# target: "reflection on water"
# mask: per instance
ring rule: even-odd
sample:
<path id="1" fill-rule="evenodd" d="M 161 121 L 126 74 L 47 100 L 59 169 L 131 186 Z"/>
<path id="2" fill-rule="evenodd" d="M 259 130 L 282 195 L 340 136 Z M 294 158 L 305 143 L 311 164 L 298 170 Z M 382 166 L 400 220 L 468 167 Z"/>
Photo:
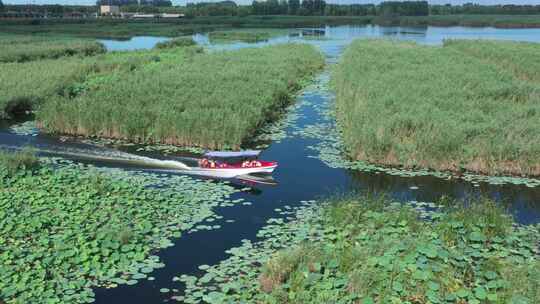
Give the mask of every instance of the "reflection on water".
<path id="1" fill-rule="evenodd" d="M 120 40 L 106 39 L 98 40 L 103 43 L 107 50 L 114 51 L 139 50 L 140 49 L 150 49 L 154 47 L 158 43 L 170 40 L 170 38 L 165 37 L 143 36 L 137 36 L 127 40 Z"/>

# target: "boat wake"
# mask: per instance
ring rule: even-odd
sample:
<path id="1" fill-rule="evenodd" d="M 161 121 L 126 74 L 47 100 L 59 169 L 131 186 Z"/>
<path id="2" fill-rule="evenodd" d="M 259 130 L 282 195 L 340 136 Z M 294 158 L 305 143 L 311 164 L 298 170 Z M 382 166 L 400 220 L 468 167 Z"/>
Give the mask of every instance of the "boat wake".
<path id="1" fill-rule="evenodd" d="M 173 160 L 161 160 L 114 150 L 100 148 L 100 151 L 94 151 L 90 148 L 84 148 L 50 147 L 33 146 L 30 148 L 34 149 L 39 156 L 47 156 L 68 158 L 74 160 L 91 161 L 99 163 L 104 163 L 113 166 L 115 165 L 122 166 L 141 167 L 143 169 L 170 169 L 188 171 L 192 169 L 181 161 Z M 20 146 L 0 145 L 0 150 L 19 151 L 24 148 Z"/>

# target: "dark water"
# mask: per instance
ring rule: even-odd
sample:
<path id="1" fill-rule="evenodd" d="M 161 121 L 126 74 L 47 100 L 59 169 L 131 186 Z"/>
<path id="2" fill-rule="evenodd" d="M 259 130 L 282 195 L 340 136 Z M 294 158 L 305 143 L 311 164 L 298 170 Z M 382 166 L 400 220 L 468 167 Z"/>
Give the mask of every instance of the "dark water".
<path id="1" fill-rule="evenodd" d="M 217 209 L 216 213 L 228 219 L 235 219 L 234 223 L 221 223 L 222 229 L 185 234 L 175 242 L 175 246 L 158 252 L 166 267 L 151 274 L 157 279 L 153 281 L 142 280 L 136 286 L 123 286 L 110 290 L 96 289 L 96 303 L 159 303 L 168 300 L 169 295 L 161 294 L 159 288 L 179 288 L 181 284 L 172 282 L 172 277 L 184 274 L 198 274 L 198 265 L 206 264 L 213 265 L 226 257 L 224 251 L 240 245 L 242 239 L 255 240 L 257 232 L 269 218 L 279 216 L 273 209 L 287 205 L 292 206 L 299 205 L 301 200 L 309 200 L 337 194 L 368 189 L 387 192 L 396 199 L 407 201 L 411 200 L 431 202 L 443 196 L 462 198 L 483 194 L 505 202 L 520 224 L 540 223 L 540 188 L 512 185 L 490 185 L 482 182 L 479 187 L 474 187 L 471 183 L 460 180 L 445 180 L 428 176 L 412 178 L 331 168 L 318 159 L 309 157 L 308 147 L 317 144 L 318 140 L 295 135 L 273 144 L 260 156 L 266 160 L 278 161 L 280 165 L 274 175 L 278 186 L 255 185 L 255 192 L 235 194 L 235 198 L 242 198 L 254 204 Z M 335 62 L 343 50 L 353 37 L 384 35 L 430 43 L 439 43 L 446 37 L 474 38 L 478 37 L 540 41 L 540 30 L 507 30 L 454 28 L 444 29 L 434 28 L 416 29 L 365 27 L 339 27 L 326 29 L 332 39 L 309 42 L 316 44 L 326 54 L 329 63 Z M 119 152 L 74 142 L 62 142 L 57 138 L 44 135 L 31 136 L 15 135 L 4 126 L 0 131 L 0 147 L 19 147 L 25 145 L 35 146 L 53 155 L 68 151 L 66 157 L 103 166 L 119 167 L 128 170 L 140 170 L 135 162 L 131 163 L 99 160 L 99 155 L 125 156 Z M 293 126 L 286 128 L 290 135 L 294 129 L 322 121 L 323 117 L 309 105 L 303 105 L 296 110 L 300 116 Z M 300 98 L 308 98 L 311 103 L 320 104 L 332 102 L 323 91 Z M 245 44 L 212 45 L 215 48 L 240 48 Z M 266 43 L 273 43 L 279 40 L 272 40 Z M 411 186 L 419 187 L 414 191 Z"/>

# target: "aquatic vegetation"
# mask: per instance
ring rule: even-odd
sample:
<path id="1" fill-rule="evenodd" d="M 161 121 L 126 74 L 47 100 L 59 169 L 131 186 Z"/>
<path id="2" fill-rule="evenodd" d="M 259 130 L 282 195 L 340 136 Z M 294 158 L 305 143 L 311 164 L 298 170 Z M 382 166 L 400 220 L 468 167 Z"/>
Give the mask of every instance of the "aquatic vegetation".
<path id="1" fill-rule="evenodd" d="M 394 26 L 398 25 L 403 26 L 428 26 L 448 27 L 453 26 L 476 27 L 514 28 L 536 28 L 540 27 L 540 21 L 537 16 L 529 15 L 432 15 L 428 16 L 404 16 L 393 18 L 374 18 L 372 22 L 375 24 L 390 26 Z"/>
<path id="2" fill-rule="evenodd" d="M 537 303 L 540 299 L 537 287 L 540 280 L 540 259 L 538 249 L 540 227 L 515 225 L 511 217 L 492 201 L 481 199 L 466 205 L 445 200 L 432 204 L 404 204 L 394 203 L 384 195 L 367 194 L 327 202 L 320 205 L 305 205 L 297 209 L 289 208 L 275 210 L 288 219 L 277 218 L 269 220 L 267 225 L 257 235 L 262 239 L 255 243 L 245 241 L 242 246 L 229 250 L 230 258 L 215 266 L 203 265 L 199 268 L 205 272 L 201 277 L 182 276 L 178 279 L 187 285 L 187 294 L 175 297 L 180 301 L 191 303 L 261 302 L 266 303 L 324 303 L 332 300 L 341 303 L 484 303 Z"/>
<path id="3" fill-rule="evenodd" d="M 32 20 L 0 20 L 0 33 L 20 34 L 63 35 L 75 37 L 107 38 L 116 39 L 128 39 L 134 36 L 158 36 L 175 37 L 197 33 L 214 31 L 219 29 L 276 28 L 316 27 L 328 25 L 368 24 L 374 18 L 369 16 L 239 16 L 211 16 L 207 17 L 188 18 L 173 20 L 162 19 L 149 21 L 145 20 L 103 19 L 87 20 L 83 23 L 66 19 L 62 20 L 56 19 L 42 20 L 30 22 Z"/>
<path id="4" fill-rule="evenodd" d="M 12 125 L 9 127 L 9 131 L 15 134 L 22 136 L 37 136 L 39 133 L 39 129 L 35 121 L 27 121 L 25 122 Z"/>
<path id="5" fill-rule="evenodd" d="M 69 56 L 91 56 L 106 52 L 105 47 L 100 43 L 95 41 L 69 38 L 63 37 L 19 35 L 0 35 L 0 63 L 11 62 L 23 62 L 44 59 L 54 59 Z"/>
<path id="6" fill-rule="evenodd" d="M 10 152 L 0 151 L 0 176 L 11 176 L 15 174 L 20 171 L 31 170 L 36 168 L 40 165 L 38 159 L 35 155 L 35 152 L 30 148 L 27 147 L 17 152 Z"/>
<path id="7" fill-rule="evenodd" d="M 362 40 L 354 43 L 348 48 L 333 74 L 333 85 L 336 91 L 337 119 L 349 155 L 354 159 L 378 164 L 411 168 L 426 168 L 459 172 L 467 171 L 493 175 L 510 174 L 540 176 L 540 151 L 539 140 L 540 128 L 538 94 L 540 87 L 535 83 L 521 80 L 514 73 L 486 60 L 466 55 L 450 46 L 442 47 L 419 46 L 413 43 L 378 40 Z M 523 49 L 517 44 L 516 53 Z"/>
<path id="8" fill-rule="evenodd" d="M 233 30 L 229 31 L 215 31 L 208 34 L 210 41 L 214 42 L 235 41 L 250 42 L 254 42 L 267 41 L 272 36 L 270 32 L 250 30 L 251 31 L 244 31 Z"/>
<path id="9" fill-rule="evenodd" d="M 43 160 L 42 168 L 32 171 L 20 171 L 16 176 L 0 175 L 0 248 L 0 298 L 7 303 L 89 303 L 94 301 L 92 288 L 100 286 L 110 288 L 123 284 L 134 285 L 140 280 L 151 279 L 150 274 L 154 269 L 164 267 L 155 253 L 162 248 L 173 246 L 172 241 L 191 231 L 196 231 L 196 227 L 205 221 L 217 217 L 212 210 L 215 206 L 235 204 L 226 198 L 238 190 L 224 184 L 197 180 L 182 176 L 170 176 L 166 178 L 153 174 L 131 173 L 107 169 L 95 169 L 61 160 Z M 220 228 L 215 221 L 211 229 Z"/>
<path id="10" fill-rule="evenodd" d="M 432 176 L 443 179 L 460 179 L 471 183 L 475 186 L 479 186 L 480 182 L 495 185 L 501 185 L 505 184 L 522 185 L 531 188 L 540 186 L 540 179 L 534 178 L 511 176 L 497 176 L 481 175 L 470 172 L 461 172 L 457 174 L 453 172 L 430 170 L 423 168 L 406 168 L 386 166 L 365 161 L 353 160 L 347 157 L 347 151 L 342 140 L 343 136 L 336 121 L 335 108 L 335 97 L 329 85 L 329 73 L 325 72 L 319 75 L 311 86 L 306 88 L 297 104 L 309 107 L 319 115 L 320 119 L 317 123 L 296 126 L 292 127 L 292 136 L 298 136 L 308 139 L 314 139 L 319 141 L 306 147 L 312 154 L 307 157 L 319 159 L 331 168 L 341 168 L 366 172 L 382 173 L 395 176 L 409 177 Z M 317 101 L 317 97 L 325 100 L 323 102 Z"/>
<path id="11" fill-rule="evenodd" d="M 62 95 L 71 96 L 78 94 L 83 89 L 79 84 L 85 81 L 88 76 L 107 74 L 114 70 L 133 70 L 140 65 L 158 60 L 157 51 L 136 51 L 138 52 L 110 53 L 92 57 L 80 58 L 71 57 L 53 60 L 49 59 L 20 63 L 0 63 L 0 119 L 32 110 L 48 100 Z M 96 76 L 92 79 L 102 79 Z"/>
<path id="12" fill-rule="evenodd" d="M 516 77 L 522 80 L 533 82 L 537 84 L 540 83 L 540 62 L 535 59 L 540 49 L 540 44 L 536 43 L 516 42 L 510 42 L 486 40 L 476 40 L 472 42 L 469 40 L 444 40 L 444 46 L 457 50 L 482 60 L 487 61 L 504 69 L 513 72 Z"/>
<path id="13" fill-rule="evenodd" d="M 38 112 L 38 119 L 48 131 L 56 133 L 126 139 L 143 143 L 159 143 L 210 148 L 237 148 L 267 122 L 280 116 L 284 108 L 293 101 L 292 95 L 323 66 L 323 57 L 313 46 L 298 44 L 286 44 L 267 47 L 200 54 L 196 48 L 170 49 L 168 56 L 160 56 L 159 62 L 144 65 L 134 71 L 113 73 L 105 78 L 91 79 L 80 84 L 84 89 L 75 97 L 61 97 L 46 103 Z"/>
<path id="14" fill-rule="evenodd" d="M 178 37 L 180 38 L 176 38 L 166 41 L 157 43 L 155 47 L 157 49 L 164 49 L 178 47 L 194 46 L 197 43 L 190 37 Z"/>
<path id="15" fill-rule="evenodd" d="M 410 17 L 406 16 L 394 18 L 378 18 L 374 16 L 312 16 L 272 15 L 260 16 L 251 15 L 249 16 L 214 16 L 190 18 L 171 20 L 144 20 L 102 19 L 88 20 L 82 21 L 66 19 L 31 20 L 1 20 L 0 27 L 0 32 L 5 33 L 30 34 L 57 34 L 81 37 L 124 39 L 144 35 L 174 37 L 196 33 L 213 31 L 217 29 L 256 28 L 284 28 L 317 27 L 329 25 L 365 25 L 369 24 L 386 25 L 419 26 L 491 26 L 499 28 L 540 28 L 540 22 L 538 16 L 526 15 L 439 15 Z"/>
<path id="16" fill-rule="evenodd" d="M 101 19 L 87 20 L 83 23 L 71 20 L 34 20 L 34 23 L 39 22 L 40 24 L 34 24 L 20 20 L 3 20 L 0 29 L 0 33 L 11 34 L 29 35 L 56 36 L 60 35 L 71 37 L 107 39 L 129 39 L 135 36 L 158 36 L 175 37 L 189 35 L 197 32 L 213 30 L 217 28 L 232 26 L 218 22 L 211 24 L 203 22 L 198 23 L 191 20 L 176 20 L 179 22 L 171 22 L 167 20 L 164 22 L 125 20 L 118 19 L 114 20 Z"/>

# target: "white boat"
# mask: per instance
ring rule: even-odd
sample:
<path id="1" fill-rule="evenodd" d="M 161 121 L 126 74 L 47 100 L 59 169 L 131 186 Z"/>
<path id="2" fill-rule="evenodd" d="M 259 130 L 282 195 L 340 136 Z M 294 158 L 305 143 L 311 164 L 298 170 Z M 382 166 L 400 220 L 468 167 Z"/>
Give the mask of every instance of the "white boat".
<path id="1" fill-rule="evenodd" d="M 240 164 L 236 165 L 225 164 L 221 164 L 213 168 L 207 167 L 192 167 L 188 170 L 181 170 L 181 172 L 186 174 L 204 176 L 222 178 L 233 178 L 238 176 L 247 175 L 255 173 L 261 173 L 270 174 L 277 168 L 278 164 L 274 162 L 256 161 L 260 166 L 254 166 L 244 167 Z"/>

